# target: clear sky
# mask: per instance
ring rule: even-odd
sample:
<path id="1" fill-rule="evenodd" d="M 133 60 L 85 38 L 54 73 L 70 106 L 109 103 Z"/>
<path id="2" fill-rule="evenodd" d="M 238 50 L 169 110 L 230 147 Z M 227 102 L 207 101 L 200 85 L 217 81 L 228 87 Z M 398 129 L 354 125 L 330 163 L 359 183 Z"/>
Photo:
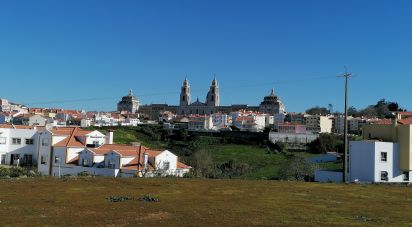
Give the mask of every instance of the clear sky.
<path id="1" fill-rule="evenodd" d="M 191 84 L 194 98 L 204 99 L 215 73 L 221 88 L 221 101 L 223 105 L 240 104 L 258 105 L 273 87 L 284 102 L 288 111 L 299 112 L 316 105 L 325 106 L 332 103 L 335 110 L 343 110 L 343 79 L 335 77 L 343 71 L 344 64 L 357 76 L 350 81 L 350 104 L 359 108 L 375 103 L 382 98 L 400 103 L 402 107 L 412 110 L 411 96 L 412 72 L 412 1 L 376 0 L 325 0 L 251 1 L 229 0 L 162 0 L 133 1 L 123 0 L 19 0 L 0 0 L 0 97 L 35 107 L 59 107 L 92 110 L 115 110 L 117 100 L 132 88 L 143 104 L 158 103 L 178 104 L 180 85 L 187 76 Z"/>

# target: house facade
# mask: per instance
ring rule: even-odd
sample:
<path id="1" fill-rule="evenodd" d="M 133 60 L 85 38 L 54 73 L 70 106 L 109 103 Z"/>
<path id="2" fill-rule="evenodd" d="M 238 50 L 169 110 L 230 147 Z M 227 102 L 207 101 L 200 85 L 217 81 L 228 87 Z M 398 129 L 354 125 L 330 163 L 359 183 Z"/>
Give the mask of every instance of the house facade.
<path id="1" fill-rule="evenodd" d="M 394 183 L 411 182 L 410 177 L 412 170 L 412 122 L 409 118 L 404 119 L 398 116 L 393 120 L 388 119 L 363 126 L 363 141 L 350 142 L 349 152 L 350 162 L 349 175 L 351 181 L 372 182 L 390 182 Z"/>
<path id="2" fill-rule="evenodd" d="M 0 164 L 5 165 L 24 165 L 31 166 L 37 164 L 37 148 L 38 144 L 37 135 L 37 131 L 35 128 L 27 126 L 11 125 L 0 125 Z"/>

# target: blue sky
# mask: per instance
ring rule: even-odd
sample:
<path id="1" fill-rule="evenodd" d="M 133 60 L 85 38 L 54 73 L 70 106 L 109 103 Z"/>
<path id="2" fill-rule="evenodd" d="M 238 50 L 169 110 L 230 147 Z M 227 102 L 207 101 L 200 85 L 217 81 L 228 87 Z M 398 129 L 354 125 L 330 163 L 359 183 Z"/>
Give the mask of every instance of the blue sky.
<path id="1" fill-rule="evenodd" d="M 63 0 L 33 0 L 9 1 L 0 0 L 0 74 L 1 82 L 0 97 L 32 106 L 70 108 L 92 110 L 115 110 L 117 100 L 132 88 L 143 104 L 158 103 L 178 104 L 180 85 L 187 74 L 194 96 L 204 100 L 214 74 L 218 77 L 221 89 L 221 102 L 225 105 L 243 103 L 256 106 L 273 87 L 284 102 L 288 111 L 303 111 L 312 106 L 333 104 L 335 110 L 343 110 L 343 80 L 336 77 L 346 64 L 356 76 L 350 82 L 350 104 L 359 108 L 375 103 L 382 98 L 400 103 L 402 107 L 412 110 L 411 95 L 412 70 L 410 66 L 412 58 L 412 1 L 355 0 L 351 1 L 325 0 L 255 1 L 223 0 L 151 1 Z"/>

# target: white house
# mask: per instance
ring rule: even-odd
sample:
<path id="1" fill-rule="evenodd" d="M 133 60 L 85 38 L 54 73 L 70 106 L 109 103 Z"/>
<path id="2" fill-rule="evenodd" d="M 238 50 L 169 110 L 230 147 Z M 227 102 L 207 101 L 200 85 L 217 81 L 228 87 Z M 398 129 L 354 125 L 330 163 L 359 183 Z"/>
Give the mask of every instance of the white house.
<path id="1" fill-rule="evenodd" d="M 389 182 L 393 183 L 412 182 L 410 178 L 411 171 L 402 171 L 399 167 L 399 147 L 397 143 L 389 142 L 383 142 L 371 140 L 365 140 L 363 141 L 350 141 L 349 154 L 350 159 L 349 166 L 349 177 L 351 182 L 357 181 L 362 182 Z"/>
<path id="2" fill-rule="evenodd" d="M 177 161 L 177 156 L 168 151 L 152 151 L 145 147 L 141 146 L 119 145 L 112 144 L 113 140 L 113 132 L 109 132 L 105 135 L 97 131 L 93 131 L 83 130 L 79 128 L 55 128 L 39 132 L 39 141 L 40 139 L 38 170 L 44 175 L 58 176 L 67 175 L 78 175 L 79 173 L 86 172 L 94 175 L 120 177 L 166 175 L 182 176 L 192 168 Z"/>
<path id="3" fill-rule="evenodd" d="M 234 112 L 230 113 L 230 114 L 232 118 L 232 125 L 236 127 L 242 131 L 249 131 L 256 132 L 263 131 L 264 129 L 267 125 L 266 114 L 262 114 L 257 112 L 247 111 L 237 111 L 239 112 Z"/>
<path id="4" fill-rule="evenodd" d="M 29 166 L 37 164 L 37 149 L 38 144 L 37 135 L 37 130 L 33 127 L 17 125 L 0 125 L 0 164 L 5 165 L 27 165 Z"/>
<path id="5" fill-rule="evenodd" d="M 221 113 L 216 113 L 211 115 L 213 128 L 215 130 L 225 129 L 229 128 L 232 124 L 232 117 L 229 115 Z"/>
<path id="6" fill-rule="evenodd" d="M 212 117 L 211 117 L 207 115 L 191 115 L 187 118 L 189 118 L 188 126 L 188 130 L 194 131 L 198 131 L 198 130 L 202 131 L 207 130 L 211 130 L 213 127 Z"/>

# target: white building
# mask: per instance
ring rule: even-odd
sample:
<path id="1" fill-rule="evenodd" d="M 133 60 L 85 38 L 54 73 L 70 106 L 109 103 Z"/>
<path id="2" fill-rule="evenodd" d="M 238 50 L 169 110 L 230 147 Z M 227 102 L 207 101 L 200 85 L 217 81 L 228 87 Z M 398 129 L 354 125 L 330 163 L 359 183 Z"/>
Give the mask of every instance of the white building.
<path id="1" fill-rule="evenodd" d="M 232 122 L 233 126 L 234 126 L 242 131 L 260 132 L 264 130 L 267 125 L 267 115 L 256 112 L 248 111 L 237 111 L 239 112 L 234 112 L 230 113 L 230 114 L 232 118 Z"/>
<path id="2" fill-rule="evenodd" d="M 28 125 L 31 126 L 45 126 L 47 124 L 48 120 L 46 117 L 39 115 L 36 114 L 29 117 Z"/>
<path id="3" fill-rule="evenodd" d="M 37 164 L 37 147 L 38 143 L 37 136 L 37 132 L 35 128 L 27 126 L 15 125 L 0 125 L 0 164 L 5 165 L 27 165 L 29 166 Z"/>
<path id="4" fill-rule="evenodd" d="M 118 145 L 112 144 L 113 140 L 113 132 L 109 132 L 105 135 L 97 131 L 93 131 L 83 130 L 79 128 L 54 128 L 52 129 L 39 132 L 39 142 L 40 140 L 39 152 L 38 171 L 44 175 L 58 176 L 67 175 L 78 175 L 79 173 L 86 172 L 94 175 L 120 177 L 164 175 L 169 175 L 182 176 L 192 168 L 177 161 L 177 156 L 168 151 L 152 151 L 142 146 Z"/>
<path id="5" fill-rule="evenodd" d="M 213 127 L 212 117 L 207 115 L 191 115 L 187 118 L 189 119 L 188 126 L 188 130 L 193 131 L 204 131 L 211 130 Z"/>
<path id="6" fill-rule="evenodd" d="M 399 167 L 399 151 L 397 143 L 387 142 L 383 142 L 368 140 L 363 141 L 351 141 L 349 154 L 350 159 L 349 166 L 349 177 L 351 182 L 357 181 L 362 182 L 390 182 L 394 183 L 411 182 L 410 176 L 411 172 L 409 171 L 401 171 Z"/>
<path id="7" fill-rule="evenodd" d="M 316 133 L 331 133 L 332 131 L 332 121 L 329 116 L 311 115 L 307 115 L 309 116 L 305 116 L 306 127 L 308 131 L 310 131 Z"/>
<path id="8" fill-rule="evenodd" d="M 229 129 L 232 124 L 232 117 L 229 115 L 222 113 L 216 113 L 211 115 L 213 128 L 214 130 Z"/>

